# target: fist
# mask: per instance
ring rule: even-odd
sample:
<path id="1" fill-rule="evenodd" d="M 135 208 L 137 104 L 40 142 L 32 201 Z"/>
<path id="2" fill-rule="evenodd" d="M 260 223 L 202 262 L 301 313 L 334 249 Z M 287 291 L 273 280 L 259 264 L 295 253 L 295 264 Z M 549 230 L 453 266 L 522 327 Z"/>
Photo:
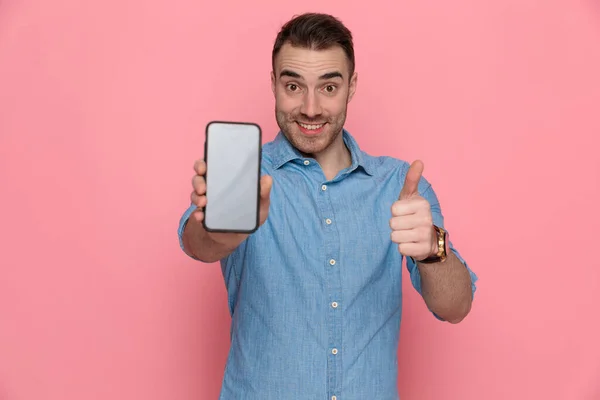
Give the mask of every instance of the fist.
<path id="1" fill-rule="evenodd" d="M 418 261 L 425 259 L 437 253 L 437 243 L 435 231 L 433 227 L 433 220 L 429 202 L 418 194 L 418 184 L 421 178 L 424 167 L 423 163 L 417 159 L 410 167 L 407 173 L 404 185 L 399 196 L 398 200 L 394 202 L 391 208 L 392 216 L 390 220 L 390 226 L 392 230 L 391 236 L 391 240 L 398 245 L 399 252 L 406 257 L 411 257 Z"/>

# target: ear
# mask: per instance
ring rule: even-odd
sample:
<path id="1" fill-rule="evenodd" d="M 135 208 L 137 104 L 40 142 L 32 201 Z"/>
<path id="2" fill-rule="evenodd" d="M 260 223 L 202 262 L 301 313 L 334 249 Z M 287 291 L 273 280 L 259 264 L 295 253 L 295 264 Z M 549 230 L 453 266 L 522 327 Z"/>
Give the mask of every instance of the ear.
<path id="1" fill-rule="evenodd" d="M 275 95 L 276 85 L 275 76 L 273 70 L 271 73 L 271 88 L 274 95 Z"/>
<path id="2" fill-rule="evenodd" d="M 351 78 L 349 84 L 349 88 L 348 101 L 349 103 L 352 99 L 356 91 L 357 87 L 357 82 L 358 76 L 357 72 L 354 72 L 353 76 Z"/>

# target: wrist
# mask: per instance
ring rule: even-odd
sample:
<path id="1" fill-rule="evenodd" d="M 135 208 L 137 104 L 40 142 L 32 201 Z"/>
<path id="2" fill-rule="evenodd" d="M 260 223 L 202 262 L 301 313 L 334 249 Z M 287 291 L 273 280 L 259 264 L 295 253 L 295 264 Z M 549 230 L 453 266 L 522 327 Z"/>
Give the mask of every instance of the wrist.
<path id="1" fill-rule="evenodd" d="M 432 229 L 433 233 L 432 234 L 434 238 L 432 246 L 432 251 L 428 257 L 419 261 L 424 264 L 428 264 L 444 262 L 447 257 L 448 242 L 447 237 L 447 232 L 442 228 L 440 228 L 434 225 Z"/>
<path id="2" fill-rule="evenodd" d="M 432 225 L 431 232 L 431 247 L 429 255 L 424 259 L 426 259 L 434 257 L 438 254 L 439 250 L 438 239 L 438 234 L 435 228 L 435 225 Z"/>

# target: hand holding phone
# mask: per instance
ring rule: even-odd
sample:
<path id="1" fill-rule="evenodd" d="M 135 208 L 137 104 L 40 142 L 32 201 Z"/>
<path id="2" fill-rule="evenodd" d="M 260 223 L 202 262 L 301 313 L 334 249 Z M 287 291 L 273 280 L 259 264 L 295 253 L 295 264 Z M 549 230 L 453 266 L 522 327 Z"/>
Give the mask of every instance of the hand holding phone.
<path id="1" fill-rule="evenodd" d="M 201 222 L 204 228 L 212 237 L 220 242 L 241 241 L 266 221 L 268 215 L 270 192 L 272 181 L 270 176 L 260 177 L 261 151 L 261 131 L 257 124 L 233 122 L 211 122 L 206 127 L 205 160 L 197 160 L 194 167 L 196 174 L 193 179 L 192 202 L 203 211 L 194 213 L 194 218 Z"/>

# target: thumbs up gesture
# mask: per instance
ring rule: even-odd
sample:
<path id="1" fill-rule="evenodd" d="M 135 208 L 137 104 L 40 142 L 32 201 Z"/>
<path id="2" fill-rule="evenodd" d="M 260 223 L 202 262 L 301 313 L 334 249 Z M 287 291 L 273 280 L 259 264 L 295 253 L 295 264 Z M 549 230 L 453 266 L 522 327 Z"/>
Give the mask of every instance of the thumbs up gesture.
<path id="1" fill-rule="evenodd" d="M 392 230 L 391 238 L 394 243 L 398 244 L 399 252 L 406 257 L 411 257 L 418 261 L 425 259 L 437 253 L 437 243 L 435 231 L 433 227 L 433 220 L 429 202 L 418 194 L 418 184 L 421 178 L 424 167 L 423 163 L 419 159 L 411 164 L 407 173 L 405 181 L 398 200 L 394 202 L 391 208 L 392 214 L 390 221 L 390 226 Z"/>

